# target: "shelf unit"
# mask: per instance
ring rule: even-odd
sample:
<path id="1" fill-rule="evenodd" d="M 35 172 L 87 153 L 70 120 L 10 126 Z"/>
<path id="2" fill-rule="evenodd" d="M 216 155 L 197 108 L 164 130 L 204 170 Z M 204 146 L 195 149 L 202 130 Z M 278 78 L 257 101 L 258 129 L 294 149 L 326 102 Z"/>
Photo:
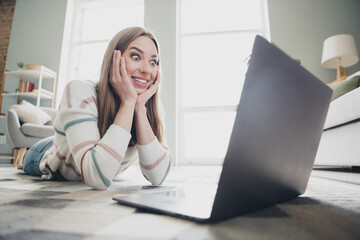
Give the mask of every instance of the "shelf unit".
<path id="1" fill-rule="evenodd" d="M 7 163 L 13 158 L 14 153 L 13 149 L 9 150 L 10 146 L 6 143 L 6 139 L 4 127 L 5 115 L 1 113 L 2 99 L 3 101 L 2 93 L 6 93 L 4 90 L 5 77 L 5 72 L 9 71 L 6 69 L 5 69 L 3 74 L 1 83 L 0 102 L 0 150 L 1 148 L 0 155 L 0 164 Z"/>
<path id="2" fill-rule="evenodd" d="M 0 109 L 0 164 L 13 159 L 14 149 L 12 149 L 6 141 L 5 131 L 4 126 L 5 114 L 2 114 L 7 110 L 3 104 L 5 102 L 8 104 L 4 104 L 9 107 L 9 102 L 11 105 L 14 100 L 10 101 L 6 101 L 7 98 L 15 98 L 19 104 L 21 99 L 31 100 L 32 102 L 36 101 L 36 106 L 40 106 L 42 100 L 51 100 L 51 107 L 54 108 L 55 106 L 55 96 L 57 76 L 56 72 L 55 72 L 41 64 L 38 69 L 32 69 L 12 71 L 4 71 L 4 73 L 1 84 Z M 23 81 L 29 81 L 35 84 L 37 83 L 37 92 L 15 92 L 15 90 L 17 83 L 11 81 L 19 81 L 19 90 Z M 11 90 L 4 91 L 5 81 L 11 82 L 10 87 Z M 44 88 L 44 82 L 46 88 Z"/>
<path id="3" fill-rule="evenodd" d="M 0 115 L 0 122 L 1 126 L 0 135 L 0 146 L 2 146 L 1 149 L 2 150 L 0 153 L 0 164 L 7 163 L 13 159 L 14 151 L 7 143 L 7 140 L 5 135 L 4 126 L 5 115 Z"/>
<path id="4" fill-rule="evenodd" d="M 16 79 L 19 79 L 19 87 L 21 83 L 21 81 L 27 80 L 26 81 L 38 82 L 38 92 L 24 92 L 2 93 L 2 97 L 12 97 L 30 99 L 36 99 L 36 106 L 40 106 L 41 100 L 51 100 L 51 107 L 55 108 L 55 98 L 56 82 L 57 74 L 53 71 L 46 67 L 41 65 L 39 69 L 24 70 L 12 71 L 5 72 L 6 76 L 11 76 Z M 43 81 L 52 81 L 52 87 L 51 91 L 43 88 Z"/>

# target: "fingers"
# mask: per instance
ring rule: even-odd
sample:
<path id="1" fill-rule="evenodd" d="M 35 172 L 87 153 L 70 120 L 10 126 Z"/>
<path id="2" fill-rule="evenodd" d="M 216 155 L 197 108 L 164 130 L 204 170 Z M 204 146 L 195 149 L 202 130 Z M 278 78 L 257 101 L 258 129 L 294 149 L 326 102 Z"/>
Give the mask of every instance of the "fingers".
<path id="1" fill-rule="evenodd" d="M 116 78 L 112 80 L 119 79 L 120 75 L 119 69 L 121 53 L 119 50 L 115 50 L 113 54 L 113 61 L 111 71 L 112 69 L 111 73 L 113 77 L 114 76 Z"/>
<path id="2" fill-rule="evenodd" d="M 126 77 L 127 75 L 125 59 L 121 56 L 121 51 L 119 50 L 115 50 L 113 56 L 113 72 L 117 73 L 122 77 Z"/>
<path id="3" fill-rule="evenodd" d="M 139 95 L 138 96 L 137 104 L 144 105 L 148 102 L 151 97 L 156 93 L 159 87 L 161 80 L 161 73 L 159 69 L 157 71 L 157 75 L 154 82 L 149 86 L 147 90 Z"/>
<path id="4" fill-rule="evenodd" d="M 157 76 L 155 81 L 153 85 L 157 88 L 156 89 L 159 87 L 161 80 L 161 72 L 159 68 L 157 71 Z"/>
<path id="5" fill-rule="evenodd" d="M 159 86 L 160 82 L 160 80 L 156 80 L 156 82 L 153 82 L 155 83 L 151 85 L 148 90 L 150 90 L 151 94 L 151 95 L 155 94 L 155 93 L 157 90 Z"/>
<path id="6" fill-rule="evenodd" d="M 113 56 L 113 62 L 112 67 L 110 70 L 110 74 L 114 76 L 116 80 L 120 80 L 127 77 L 126 65 L 125 60 L 122 56 L 121 58 L 121 51 L 119 50 L 115 50 Z"/>
<path id="7" fill-rule="evenodd" d="M 159 67 L 157 70 L 157 75 L 155 80 L 155 84 L 157 82 L 160 82 L 161 78 L 161 73 Z"/>
<path id="8" fill-rule="evenodd" d="M 147 92 L 149 92 L 152 96 L 155 93 L 160 83 L 160 79 L 161 79 L 159 68 L 157 71 L 157 75 L 153 83 L 154 84 L 152 84 L 148 87 Z"/>
<path id="9" fill-rule="evenodd" d="M 157 71 L 157 75 L 154 82 L 148 89 L 148 90 L 152 89 L 150 90 L 154 90 L 152 94 L 154 94 L 156 91 L 160 83 L 161 79 L 161 74 L 159 68 Z"/>
<path id="10" fill-rule="evenodd" d="M 156 92 L 158 88 L 160 83 L 160 79 L 157 79 L 145 92 L 139 95 L 139 96 L 143 102 L 144 105 Z"/>
<path id="11" fill-rule="evenodd" d="M 125 60 L 122 56 L 120 59 L 120 72 L 121 76 L 126 77 L 127 75 L 126 67 L 125 62 Z"/>

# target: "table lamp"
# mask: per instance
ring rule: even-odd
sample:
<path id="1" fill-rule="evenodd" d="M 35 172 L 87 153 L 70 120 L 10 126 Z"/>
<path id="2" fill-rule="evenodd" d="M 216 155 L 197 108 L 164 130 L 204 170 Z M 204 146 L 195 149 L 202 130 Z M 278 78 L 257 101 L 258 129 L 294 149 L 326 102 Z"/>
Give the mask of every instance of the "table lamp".
<path id="1" fill-rule="evenodd" d="M 330 84 L 337 83 L 347 78 L 346 73 L 344 67 L 348 67 L 353 65 L 357 63 L 359 59 L 354 37 L 352 35 L 344 34 L 332 36 L 325 40 L 323 45 L 322 60 L 321 62 L 323 67 L 328 68 L 332 68 L 337 69 L 337 79 Z"/>

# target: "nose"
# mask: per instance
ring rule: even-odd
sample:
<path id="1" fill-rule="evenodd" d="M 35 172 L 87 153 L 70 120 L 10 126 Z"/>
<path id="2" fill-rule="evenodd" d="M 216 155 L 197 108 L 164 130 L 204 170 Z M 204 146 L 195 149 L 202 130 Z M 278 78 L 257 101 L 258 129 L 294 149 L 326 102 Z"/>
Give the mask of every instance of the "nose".
<path id="1" fill-rule="evenodd" d="M 142 61 L 141 64 L 140 69 L 141 73 L 146 74 L 144 75 L 149 75 L 151 71 L 151 68 L 150 64 L 145 61 Z"/>

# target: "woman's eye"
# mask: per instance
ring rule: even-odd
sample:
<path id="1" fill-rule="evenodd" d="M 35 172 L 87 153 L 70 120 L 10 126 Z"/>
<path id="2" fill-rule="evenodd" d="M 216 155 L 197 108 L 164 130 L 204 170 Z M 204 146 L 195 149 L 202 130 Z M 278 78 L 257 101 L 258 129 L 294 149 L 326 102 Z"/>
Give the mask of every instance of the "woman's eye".
<path id="1" fill-rule="evenodd" d="M 140 60 L 140 57 L 138 55 L 134 54 L 130 56 L 132 57 L 132 59 L 136 60 Z"/>
<path id="2" fill-rule="evenodd" d="M 151 62 L 150 60 L 150 64 L 153 66 L 156 66 L 157 65 L 157 61 L 153 60 Z"/>

